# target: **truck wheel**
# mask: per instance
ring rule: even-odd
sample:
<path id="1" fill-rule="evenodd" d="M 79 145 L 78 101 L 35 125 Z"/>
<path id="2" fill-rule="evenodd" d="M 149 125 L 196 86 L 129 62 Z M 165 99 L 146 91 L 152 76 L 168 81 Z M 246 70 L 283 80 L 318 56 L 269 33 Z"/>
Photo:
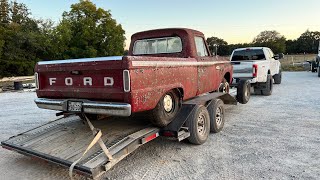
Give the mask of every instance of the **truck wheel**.
<path id="1" fill-rule="evenodd" d="M 251 95 L 250 88 L 251 90 L 251 85 L 249 81 L 245 80 L 240 80 L 240 81 L 237 87 L 237 93 L 236 98 L 238 102 L 242 104 L 246 104 L 249 100 Z"/>
<path id="2" fill-rule="evenodd" d="M 277 84 L 281 84 L 282 78 L 282 74 L 281 69 L 278 74 L 274 75 L 274 83 Z"/>
<path id="3" fill-rule="evenodd" d="M 229 93 L 230 89 L 230 86 L 226 79 L 224 79 L 220 84 L 218 91 L 219 92 L 225 93 Z"/>
<path id="4" fill-rule="evenodd" d="M 169 91 L 161 98 L 157 105 L 154 109 L 150 111 L 150 115 L 149 115 L 151 123 L 159 127 L 164 127 L 168 125 L 173 119 L 179 111 L 181 107 L 181 103 L 182 104 L 180 96 L 174 91 Z"/>
<path id="5" fill-rule="evenodd" d="M 272 76 L 269 74 L 268 73 L 267 80 L 267 81 L 265 85 L 266 85 L 266 88 L 260 92 L 262 92 L 262 95 L 268 96 L 272 94 L 273 86 Z"/>
<path id="6" fill-rule="evenodd" d="M 206 107 L 202 105 L 196 105 L 194 113 L 190 116 L 186 122 L 186 126 L 188 127 L 190 134 L 189 138 L 188 136 L 188 141 L 193 144 L 199 145 L 204 143 L 208 138 L 210 131 L 210 119 L 208 111 Z"/>
<path id="7" fill-rule="evenodd" d="M 316 63 L 317 62 L 313 61 L 311 63 L 311 70 L 312 72 L 316 72 L 317 71 L 316 67 Z"/>
<path id="8" fill-rule="evenodd" d="M 224 115 L 225 110 L 223 105 L 224 105 L 223 101 L 220 99 L 214 99 L 207 108 L 209 113 L 210 119 L 210 132 L 217 133 L 221 131 L 223 129 L 225 120 Z"/>

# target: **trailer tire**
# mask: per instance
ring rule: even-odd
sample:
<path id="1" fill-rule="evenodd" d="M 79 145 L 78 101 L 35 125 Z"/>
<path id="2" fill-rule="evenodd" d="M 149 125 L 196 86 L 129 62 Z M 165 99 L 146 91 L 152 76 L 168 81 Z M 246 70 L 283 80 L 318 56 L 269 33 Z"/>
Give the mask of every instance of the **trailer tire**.
<path id="1" fill-rule="evenodd" d="M 247 80 L 240 80 L 238 85 L 237 88 L 237 93 L 236 98 L 238 102 L 242 104 L 246 104 L 249 100 L 251 95 L 250 88 L 251 90 L 251 85 L 249 81 Z"/>
<path id="2" fill-rule="evenodd" d="M 181 106 L 182 102 L 180 97 L 176 91 L 172 90 L 163 95 L 163 96 L 158 103 L 155 108 L 148 113 L 149 115 L 149 119 L 153 125 L 160 127 L 164 127 L 168 125 L 173 119 L 179 111 L 181 108 Z"/>
<path id="3" fill-rule="evenodd" d="M 189 138 L 188 136 L 188 141 L 193 144 L 200 145 L 204 143 L 208 139 L 210 131 L 210 118 L 209 113 L 206 107 L 202 105 L 196 105 L 194 112 L 191 115 L 186 122 L 186 126 L 188 127 L 190 134 Z"/>
<path id="4" fill-rule="evenodd" d="M 272 94 L 273 86 L 273 80 L 271 75 L 269 73 L 267 76 L 267 82 L 265 84 L 266 88 L 261 91 L 262 93 L 262 95 L 269 96 Z"/>
<path id="5" fill-rule="evenodd" d="M 275 75 L 274 76 L 274 83 L 277 84 L 281 84 L 282 78 L 282 72 L 283 71 L 279 70 L 279 73 Z"/>
<path id="6" fill-rule="evenodd" d="M 223 129 L 225 121 L 225 115 L 224 117 L 225 111 L 223 104 L 224 105 L 223 101 L 220 99 L 215 99 L 214 98 L 207 108 L 209 113 L 210 119 L 210 132 L 214 133 L 218 133 L 219 132 Z"/>

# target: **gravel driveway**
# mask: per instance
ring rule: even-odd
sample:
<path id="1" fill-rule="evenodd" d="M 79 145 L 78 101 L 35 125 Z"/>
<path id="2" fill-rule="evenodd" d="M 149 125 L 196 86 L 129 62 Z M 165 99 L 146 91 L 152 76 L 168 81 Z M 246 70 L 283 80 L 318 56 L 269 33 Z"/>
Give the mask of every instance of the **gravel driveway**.
<path id="1" fill-rule="evenodd" d="M 282 85 L 275 85 L 272 96 L 252 96 L 248 104 L 228 107 L 226 111 L 226 121 L 224 130 L 220 133 L 210 135 L 209 139 L 204 145 L 196 146 L 184 142 L 180 143 L 163 138 L 159 138 L 147 144 L 126 158 L 107 173 L 107 179 L 245 179 L 320 179 L 320 79 L 314 74 L 307 72 L 288 72 L 284 74 Z M 12 136 L 49 121 L 55 119 L 55 112 L 38 109 L 33 102 L 36 93 L 27 92 L 23 93 L 0 93 L 1 108 L 0 113 L 0 142 Z M 28 157 L 0 148 L 0 179 L 68 179 L 67 169 L 34 160 Z"/>

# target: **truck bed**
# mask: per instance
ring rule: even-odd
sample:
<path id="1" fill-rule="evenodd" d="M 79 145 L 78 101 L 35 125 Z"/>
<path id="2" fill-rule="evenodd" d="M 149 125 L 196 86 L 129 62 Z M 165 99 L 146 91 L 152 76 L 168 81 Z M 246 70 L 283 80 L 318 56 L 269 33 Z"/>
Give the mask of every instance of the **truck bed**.
<path id="1" fill-rule="evenodd" d="M 20 134 L 11 138 L 1 143 L 3 147 L 26 155 L 30 155 L 68 167 L 81 156 L 94 137 L 88 125 L 77 116 L 73 116 L 65 118 L 61 118 L 26 132 Z M 102 138 L 111 153 L 117 160 L 121 161 L 124 152 L 130 153 L 132 151 L 123 151 L 123 153 L 118 153 L 126 148 L 130 148 L 129 143 L 135 143 L 136 137 L 140 137 L 145 136 L 151 133 L 158 132 L 158 128 L 152 128 L 149 123 L 138 119 L 120 118 L 108 118 L 110 119 L 102 120 L 92 121 L 93 125 L 101 130 L 103 135 Z M 97 143 L 74 168 L 78 173 L 93 177 L 93 178 L 99 176 L 102 172 L 107 170 L 105 166 L 109 161 Z M 135 147 L 138 146 L 136 142 Z"/>

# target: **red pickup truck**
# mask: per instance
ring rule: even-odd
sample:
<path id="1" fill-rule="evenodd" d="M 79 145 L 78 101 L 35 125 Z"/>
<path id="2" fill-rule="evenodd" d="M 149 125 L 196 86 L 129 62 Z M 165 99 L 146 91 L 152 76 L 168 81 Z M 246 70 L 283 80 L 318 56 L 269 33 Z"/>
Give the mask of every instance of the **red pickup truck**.
<path id="1" fill-rule="evenodd" d="M 195 30 L 180 28 L 171 28 L 146 31 L 134 34 L 131 39 L 131 43 L 128 56 L 105 57 L 48 61 L 42 61 L 37 63 L 35 67 L 35 72 L 37 88 L 37 98 L 35 102 L 39 108 L 49 109 L 72 113 L 100 114 L 114 116 L 129 116 L 133 113 L 144 112 L 148 114 L 151 122 L 160 127 L 166 126 L 170 122 L 180 109 L 182 101 L 195 97 L 204 93 L 221 90 L 222 91 L 227 91 L 232 80 L 232 66 L 228 59 L 216 56 L 212 56 L 206 43 L 203 33 Z"/>

